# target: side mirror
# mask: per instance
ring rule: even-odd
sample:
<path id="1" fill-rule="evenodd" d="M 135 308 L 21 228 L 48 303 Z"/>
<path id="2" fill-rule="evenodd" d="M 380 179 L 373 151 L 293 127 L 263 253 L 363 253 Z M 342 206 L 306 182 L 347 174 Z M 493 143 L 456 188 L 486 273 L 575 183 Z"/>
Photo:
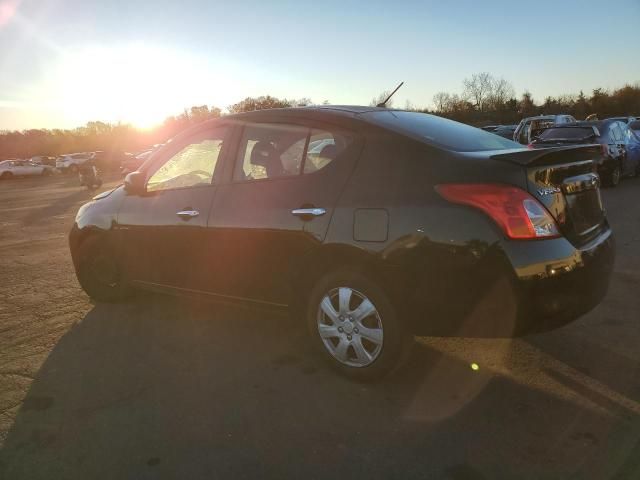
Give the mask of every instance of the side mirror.
<path id="1" fill-rule="evenodd" d="M 146 193 L 145 180 L 145 175 L 141 172 L 135 171 L 128 174 L 125 178 L 124 183 L 124 190 L 130 194 L 136 195 L 140 195 Z"/>

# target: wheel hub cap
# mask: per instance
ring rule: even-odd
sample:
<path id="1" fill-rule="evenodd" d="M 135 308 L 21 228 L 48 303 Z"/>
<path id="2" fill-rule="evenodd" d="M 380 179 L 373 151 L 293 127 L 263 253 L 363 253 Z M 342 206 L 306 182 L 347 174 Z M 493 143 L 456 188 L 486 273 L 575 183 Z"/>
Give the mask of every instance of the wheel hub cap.
<path id="1" fill-rule="evenodd" d="M 352 367 L 366 367 L 375 361 L 381 353 L 383 342 L 383 335 L 382 320 L 375 306 L 365 295 L 349 287 L 339 287 L 328 292 L 322 299 L 318 309 L 317 318 L 318 332 L 327 351 L 339 362 Z"/>

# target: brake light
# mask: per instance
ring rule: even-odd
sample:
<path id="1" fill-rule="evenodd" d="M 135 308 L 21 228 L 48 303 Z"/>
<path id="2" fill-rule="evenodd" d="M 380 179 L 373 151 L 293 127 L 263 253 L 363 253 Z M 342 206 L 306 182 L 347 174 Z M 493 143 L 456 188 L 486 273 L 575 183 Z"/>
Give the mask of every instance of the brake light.
<path id="1" fill-rule="evenodd" d="M 513 186 L 497 184 L 443 184 L 435 187 L 441 196 L 452 203 L 467 205 L 480 209 L 496 222 L 508 237 L 514 239 L 528 239 L 551 238 L 560 236 L 556 222 L 544 206 L 524 190 Z"/>

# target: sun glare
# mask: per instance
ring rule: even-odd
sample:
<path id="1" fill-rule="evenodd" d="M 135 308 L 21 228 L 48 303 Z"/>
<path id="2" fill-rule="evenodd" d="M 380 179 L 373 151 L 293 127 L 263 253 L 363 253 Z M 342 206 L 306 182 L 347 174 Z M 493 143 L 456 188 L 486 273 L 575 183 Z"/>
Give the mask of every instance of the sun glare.
<path id="1" fill-rule="evenodd" d="M 58 98 L 59 106 L 69 122 L 83 123 L 89 120 L 130 123 L 141 128 L 148 128 L 160 123 L 169 115 L 179 113 L 183 108 L 203 104 L 211 105 L 222 100 L 219 93 L 225 90 L 226 79 L 217 78 L 205 62 L 175 51 L 135 45 L 124 47 L 96 47 L 72 53 L 65 54 L 57 69 L 54 96 Z"/>

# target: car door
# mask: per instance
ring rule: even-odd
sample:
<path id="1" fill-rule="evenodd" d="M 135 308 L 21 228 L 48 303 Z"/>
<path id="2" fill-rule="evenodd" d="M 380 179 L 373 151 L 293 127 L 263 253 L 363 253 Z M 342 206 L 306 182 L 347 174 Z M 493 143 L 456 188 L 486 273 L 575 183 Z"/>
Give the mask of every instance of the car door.
<path id="1" fill-rule="evenodd" d="M 628 125 L 621 125 L 622 134 L 627 156 L 627 162 L 629 165 L 629 174 L 636 175 L 640 173 L 640 142 Z"/>
<path id="2" fill-rule="evenodd" d="M 622 122 L 615 122 L 611 128 L 611 132 L 617 151 L 617 156 L 621 162 L 622 174 L 626 176 L 631 173 L 631 166 L 627 159 L 627 150 L 624 137 L 622 131 Z"/>
<path id="3" fill-rule="evenodd" d="M 144 193 L 126 195 L 117 215 L 118 244 L 121 248 L 128 276 L 132 281 L 154 286 L 182 289 L 194 288 L 194 280 L 203 248 L 204 230 L 216 187 L 215 180 L 221 160 L 225 154 L 228 128 L 223 125 L 206 127 L 169 144 L 143 172 L 146 179 Z"/>
<path id="4" fill-rule="evenodd" d="M 24 161 L 27 174 L 28 175 L 41 175 L 43 170 L 43 167 L 30 162 L 25 162 Z"/>
<path id="5" fill-rule="evenodd" d="M 208 267 L 201 281 L 201 289 L 217 295 L 287 306 L 291 300 L 290 277 L 303 259 L 322 243 L 330 221 L 334 205 L 349 177 L 361 148 L 359 137 L 353 133 L 329 126 L 309 124 L 301 121 L 288 123 L 263 121 L 259 123 L 244 123 L 238 126 L 236 155 L 225 171 L 226 182 L 218 188 L 207 224 L 208 257 L 204 260 Z M 322 150 L 315 149 L 321 142 L 325 145 Z"/>

